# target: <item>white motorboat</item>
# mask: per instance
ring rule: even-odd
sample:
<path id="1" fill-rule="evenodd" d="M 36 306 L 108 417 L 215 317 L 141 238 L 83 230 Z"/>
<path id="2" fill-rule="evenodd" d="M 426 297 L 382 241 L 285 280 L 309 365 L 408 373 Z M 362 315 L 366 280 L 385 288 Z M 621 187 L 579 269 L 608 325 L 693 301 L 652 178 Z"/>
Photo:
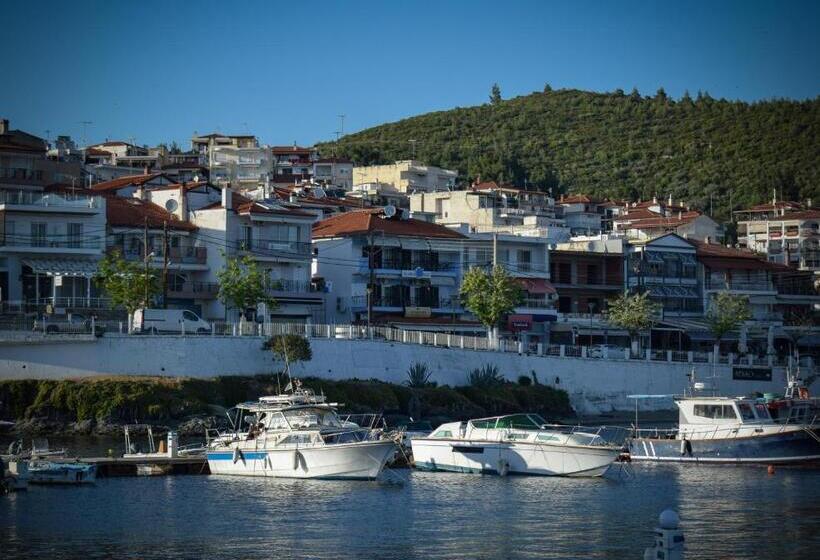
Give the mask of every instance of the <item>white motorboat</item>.
<path id="1" fill-rule="evenodd" d="M 34 460 L 29 463 L 28 470 L 28 481 L 32 484 L 67 484 L 71 485 L 88 484 L 94 483 L 96 479 L 96 465 L 84 463 L 77 463 L 46 461 L 41 460 Z"/>
<path id="2" fill-rule="evenodd" d="M 552 476 L 602 476 L 619 456 L 629 431 L 622 428 L 548 425 L 538 414 L 515 414 L 444 424 L 438 427 L 430 436 L 410 440 L 416 468 L 423 470 L 499 474 L 518 474 Z"/>
<path id="3" fill-rule="evenodd" d="M 396 450 L 396 443 L 381 428 L 363 427 L 349 421 L 342 421 L 337 414 L 338 403 L 327 403 L 325 397 L 300 387 L 298 380 L 294 380 L 295 390 L 290 393 L 260 398 L 258 401 L 241 404 L 227 412 L 233 430 L 219 433 L 208 445 L 207 458 L 211 474 L 218 474 L 292 478 L 369 479 L 377 477 Z"/>

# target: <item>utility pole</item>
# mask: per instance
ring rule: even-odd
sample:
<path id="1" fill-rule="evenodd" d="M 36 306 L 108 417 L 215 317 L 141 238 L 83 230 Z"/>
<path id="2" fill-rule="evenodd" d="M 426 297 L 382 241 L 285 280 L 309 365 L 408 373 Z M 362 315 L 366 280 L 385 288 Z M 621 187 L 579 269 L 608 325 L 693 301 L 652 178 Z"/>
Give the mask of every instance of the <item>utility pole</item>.
<path id="1" fill-rule="evenodd" d="M 144 263 L 144 307 L 148 307 L 149 291 L 149 265 L 148 236 L 148 218 L 144 217 L 144 236 L 143 240 L 144 246 L 144 253 L 143 257 Z"/>
<path id="2" fill-rule="evenodd" d="M 373 244 L 373 237 L 372 233 L 368 233 L 368 257 L 369 277 L 369 281 L 367 289 L 367 324 L 369 330 L 372 323 L 373 294 L 375 285 L 374 255 Z"/>
<path id="3" fill-rule="evenodd" d="M 169 263 L 169 248 L 168 225 L 167 219 L 163 226 L 163 263 L 162 286 L 162 293 L 163 309 L 167 309 L 167 278 Z"/>

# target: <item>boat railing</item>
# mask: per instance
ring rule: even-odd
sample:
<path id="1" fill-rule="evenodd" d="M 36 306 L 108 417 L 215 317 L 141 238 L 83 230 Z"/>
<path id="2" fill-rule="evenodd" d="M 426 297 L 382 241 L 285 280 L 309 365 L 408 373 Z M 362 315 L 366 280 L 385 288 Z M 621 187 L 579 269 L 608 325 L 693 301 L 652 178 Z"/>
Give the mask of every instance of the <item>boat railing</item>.
<path id="1" fill-rule="evenodd" d="M 810 423 L 790 424 L 776 422 L 764 424 L 748 423 L 738 425 L 718 426 L 692 430 L 688 429 L 681 430 L 677 428 L 645 428 L 632 430 L 633 438 L 660 439 L 677 439 L 680 434 L 688 439 L 704 440 L 731 439 L 741 437 L 747 437 L 763 432 L 765 427 L 777 427 L 776 433 L 781 433 L 790 427 L 800 426 L 805 429 L 810 429 L 814 422 Z"/>
<path id="2" fill-rule="evenodd" d="M 608 447 L 622 447 L 630 436 L 630 429 L 626 427 L 601 425 L 600 426 L 567 425 L 555 424 L 546 424 L 541 426 L 541 429 L 538 434 L 559 432 L 568 436 L 581 435 L 589 439 L 582 444 L 586 445 Z M 574 441 L 569 437 L 565 440 L 565 444 L 576 444 L 580 442 Z"/>

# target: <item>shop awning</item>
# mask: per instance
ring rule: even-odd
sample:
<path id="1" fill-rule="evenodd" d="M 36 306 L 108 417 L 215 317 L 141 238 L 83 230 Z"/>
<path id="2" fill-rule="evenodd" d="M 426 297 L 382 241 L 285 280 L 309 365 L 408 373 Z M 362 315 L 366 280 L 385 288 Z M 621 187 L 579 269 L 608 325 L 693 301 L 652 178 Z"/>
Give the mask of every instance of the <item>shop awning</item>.
<path id="1" fill-rule="evenodd" d="M 552 294 L 556 293 L 556 289 L 547 281 L 545 279 L 535 278 L 524 278 L 520 277 L 516 279 L 517 283 L 526 291 L 531 294 Z"/>
<path id="2" fill-rule="evenodd" d="M 92 277 L 97 274 L 98 266 L 98 260 L 94 259 L 45 258 L 32 258 L 22 260 L 23 265 L 30 267 L 34 273 L 43 274 L 49 276 L 61 276 Z"/>

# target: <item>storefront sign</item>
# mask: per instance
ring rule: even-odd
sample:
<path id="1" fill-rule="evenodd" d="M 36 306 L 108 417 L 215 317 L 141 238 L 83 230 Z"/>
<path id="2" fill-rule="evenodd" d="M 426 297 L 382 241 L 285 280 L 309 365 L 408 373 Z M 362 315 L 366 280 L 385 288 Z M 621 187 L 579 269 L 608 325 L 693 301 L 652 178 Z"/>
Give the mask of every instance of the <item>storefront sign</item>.
<path id="1" fill-rule="evenodd" d="M 533 322 L 533 315 L 525 315 L 509 315 L 507 321 L 509 330 L 514 332 L 531 330 Z"/>
<path id="2" fill-rule="evenodd" d="M 772 381 L 772 372 L 771 368 L 767 367 L 737 366 L 732 367 L 733 379 L 738 380 Z"/>

